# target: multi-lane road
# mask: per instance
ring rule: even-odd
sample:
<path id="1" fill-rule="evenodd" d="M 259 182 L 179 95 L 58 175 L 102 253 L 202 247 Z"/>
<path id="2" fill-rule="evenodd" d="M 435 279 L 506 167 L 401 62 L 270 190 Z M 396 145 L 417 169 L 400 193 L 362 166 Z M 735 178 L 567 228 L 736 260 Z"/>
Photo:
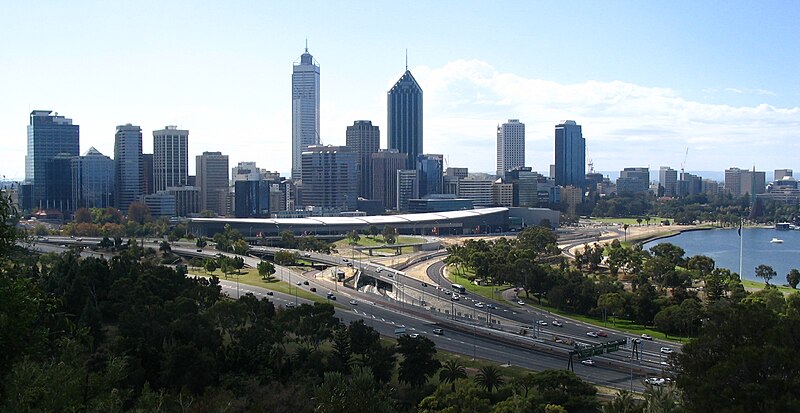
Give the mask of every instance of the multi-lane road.
<path id="1" fill-rule="evenodd" d="M 366 292 L 334 285 L 329 281 L 306 276 L 277 265 L 275 277 L 299 289 L 326 298 L 329 290 L 336 295 L 336 315 L 345 322 L 361 319 L 385 336 L 394 336 L 396 328 L 403 328 L 410 333 L 422 334 L 434 341 L 440 349 L 482 359 L 539 370 L 548 369 L 562 369 L 567 367 L 568 353 L 574 342 L 590 345 L 627 337 L 610 329 L 599 329 L 609 336 L 595 338 L 587 336 L 587 332 L 599 330 L 595 327 L 553 315 L 527 306 L 522 306 L 503 300 L 489 300 L 483 297 L 473 298 L 468 294 L 458 301 L 453 301 L 443 291 L 451 286 L 442 273 L 443 264 L 439 260 L 429 267 L 428 274 L 436 285 L 427 285 L 396 270 L 366 261 L 352 260 L 338 256 L 301 252 L 305 259 L 324 264 L 343 266 L 351 265 L 364 277 L 370 277 L 381 281 L 387 286 L 392 286 L 393 294 Z M 640 358 L 631 362 L 631 352 L 626 349 L 593 357 L 594 366 L 583 365 L 575 359 L 574 370 L 577 375 L 591 382 L 617 388 L 643 390 L 643 377 L 664 375 L 667 357 L 659 351 L 660 347 L 675 347 L 672 343 L 646 342 L 640 350 Z M 302 298 L 277 292 L 268 295 L 269 289 L 220 280 L 224 290 L 231 297 L 248 293 L 274 301 L 278 305 L 309 302 Z M 58 251 L 71 244 L 96 245 L 99 239 L 76 239 L 51 237 L 47 240 L 39 240 L 35 247 L 42 251 Z M 173 243 L 172 251 L 181 255 L 205 257 L 216 256 L 220 252 L 209 249 L 198 249 L 190 243 Z M 277 248 L 254 247 L 256 253 L 274 254 Z M 255 267 L 260 259 L 244 256 L 246 265 Z M 528 334 L 524 337 L 519 334 L 521 326 L 529 326 Z M 444 335 L 432 334 L 434 328 L 444 329 Z M 481 310 L 474 306 L 479 300 L 485 306 Z M 562 327 L 552 325 L 553 320 L 561 321 Z M 484 304 L 492 304 L 497 308 L 489 310 Z M 161 240 L 147 240 L 153 246 Z"/>

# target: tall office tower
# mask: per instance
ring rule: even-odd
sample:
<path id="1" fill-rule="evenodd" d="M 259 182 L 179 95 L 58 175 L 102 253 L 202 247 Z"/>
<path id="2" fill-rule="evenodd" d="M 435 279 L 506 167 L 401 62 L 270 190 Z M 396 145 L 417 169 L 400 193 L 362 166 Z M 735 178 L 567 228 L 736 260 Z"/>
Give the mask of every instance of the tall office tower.
<path id="1" fill-rule="evenodd" d="M 390 90 L 387 95 L 388 129 L 388 149 L 398 149 L 398 152 L 407 154 L 407 160 L 404 169 L 415 169 L 417 156 L 423 153 L 423 91 L 406 66 L 406 71 Z"/>
<path id="2" fill-rule="evenodd" d="M 565 186 L 571 185 L 582 188 L 584 184 L 586 164 L 585 151 L 585 140 L 582 135 L 581 126 L 576 124 L 575 120 L 566 120 L 555 126 L 555 179 L 556 185 Z"/>
<path id="3" fill-rule="evenodd" d="M 679 179 L 677 182 L 677 195 L 682 196 L 692 195 L 702 193 L 702 177 L 685 172 L 681 172 Z"/>
<path id="4" fill-rule="evenodd" d="M 678 191 L 677 184 L 677 177 L 678 179 L 677 171 L 667 166 L 661 166 L 659 172 L 659 184 L 663 189 L 663 196 L 669 197 L 673 197 L 677 195 Z"/>
<path id="5" fill-rule="evenodd" d="M 47 174 L 46 197 L 48 205 L 62 211 L 74 211 L 76 208 L 72 202 L 73 198 L 72 187 L 72 160 L 77 157 L 66 153 L 59 153 L 47 162 Z"/>
<path id="6" fill-rule="evenodd" d="M 227 155 L 222 155 L 221 152 L 206 152 L 196 156 L 196 184 L 200 189 L 200 211 L 207 210 L 215 212 L 218 215 L 224 215 L 225 211 L 221 207 L 221 199 L 224 198 L 229 190 L 228 171 L 229 163 Z"/>
<path id="7" fill-rule="evenodd" d="M 397 202 L 396 194 L 397 190 L 396 181 L 397 171 L 404 169 L 407 158 L 407 154 L 401 153 L 394 149 L 384 149 L 371 155 L 372 170 L 373 174 L 372 199 L 381 201 L 382 206 L 384 210 L 396 208 Z"/>
<path id="8" fill-rule="evenodd" d="M 299 63 L 295 62 L 293 67 L 292 82 L 292 178 L 297 179 L 302 176 L 302 154 L 309 145 L 320 145 L 320 67 L 306 47 L 305 52 L 301 55 Z"/>
<path id="9" fill-rule="evenodd" d="M 397 193 L 396 196 L 397 203 L 395 207 L 396 211 L 408 211 L 409 199 L 415 199 L 419 198 L 419 179 L 417 170 L 401 170 L 397 170 L 396 181 L 397 179 L 396 188 Z"/>
<path id="10" fill-rule="evenodd" d="M 717 181 L 710 179 L 702 179 L 702 192 L 710 195 L 714 195 L 718 194 L 720 189 L 719 184 Z"/>
<path id="11" fill-rule="evenodd" d="M 260 180 L 240 180 L 235 182 L 234 187 L 234 216 L 238 218 L 263 217 L 269 217 L 270 211 L 270 186 L 268 181 Z"/>
<path id="12" fill-rule="evenodd" d="M 186 186 L 182 187 L 171 187 L 165 192 L 168 194 L 173 196 L 175 200 L 175 215 L 181 217 L 186 217 L 195 216 L 201 211 L 200 204 L 200 188 L 196 186 Z"/>
<path id="13" fill-rule="evenodd" d="M 357 193 L 358 184 L 356 167 L 357 159 L 356 153 L 346 146 L 333 146 L 311 145 L 302 155 L 302 202 L 304 206 L 314 206 L 322 208 L 330 208 L 351 211 L 356 209 Z"/>
<path id="14" fill-rule="evenodd" d="M 163 191 L 170 187 L 178 187 L 187 185 L 188 177 L 188 130 L 180 130 L 175 126 L 166 126 L 165 129 L 159 130 L 153 132 L 154 140 L 154 158 L 153 162 L 155 191 Z"/>
<path id="15" fill-rule="evenodd" d="M 27 128 L 27 154 L 25 158 L 25 182 L 30 185 L 30 197 L 24 202 L 34 208 L 59 208 L 57 200 L 48 200 L 48 182 L 47 178 L 51 160 L 57 155 L 62 154 L 69 156 L 79 156 L 79 125 L 72 125 L 72 120 L 59 115 L 48 110 L 35 110 L 30 113 L 30 122 Z M 51 188 L 50 193 L 58 192 Z"/>
<path id="16" fill-rule="evenodd" d="M 765 171 L 756 171 L 754 166 L 752 171 L 747 170 L 743 170 L 741 174 L 741 190 L 740 195 L 749 195 L 753 202 L 755 199 L 755 195 L 764 193 L 766 190 L 766 175 Z"/>
<path id="17" fill-rule="evenodd" d="M 518 119 L 509 119 L 508 122 L 497 127 L 497 176 L 503 177 L 506 171 L 519 167 L 525 166 L 525 124 L 520 123 Z"/>
<path id="18" fill-rule="evenodd" d="M 742 193 L 742 173 L 744 172 L 741 168 L 733 167 L 725 170 L 724 181 L 724 189 L 726 193 L 729 193 L 734 196 L 740 196 Z"/>
<path id="19" fill-rule="evenodd" d="M 359 182 L 358 195 L 363 198 L 372 199 L 372 180 L 371 155 L 379 151 L 380 145 L 380 131 L 378 126 L 374 126 L 370 120 L 360 120 L 354 122 L 353 126 L 348 126 L 346 132 L 346 146 L 351 148 L 357 155 L 358 184 Z"/>
<path id="20" fill-rule="evenodd" d="M 131 203 L 137 202 L 144 193 L 144 181 L 143 177 L 145 169 L 143 164 L 142 143 L 142 132 L 139 126 L 128 124 L 116 127 L 114 152 L 115 170 L 115 202 L 118 209 L 126 214 Z"/>
<path id="21" fill-rule="evenodd" d="M 439 154 L 422 154 L 417 157 L 416 168 L 419 173 L 419 196 L 424 197 L 433 194 L 442 194 L 443 163 L 444 165 L 443 155 Z"/>
<path id="22" fill-rule="evenodd" d="M 503 183 L 501 179 L 499 179 L 492 184 L 492 201 L 493 205 L 507 207 L 511 207 L 513 203 L 513 184 L 507 183 Z"/>
<path id="23" fill-rule="evenodd" d="M 115 190 L 115 172 L 114 161 L 109 157 L 104 155 L 92 147 L 82 156 L 72 158 L 71 165 L 72 191 L 73 199 L 72 204 L 77 208 L 105 208 L 114 205 L 113 199 Z"/>
<path id="24" fill-rule="evenodd" d="M 153 167 L 153 154 L 142 153 L 142 164 L 143 170 L 142 174 L 143 180 L 143 193 L 146 195 L 151 194 L 155 192 L 154 186 Z"/>
<path id="25" fill-rule="evenodd" d="M 617 194 L 627 193 L 631 194 L 644 192 L 649 190 L 649 168 L 643 167 L 629 167 L 622 170 L 617 181 Z"/>

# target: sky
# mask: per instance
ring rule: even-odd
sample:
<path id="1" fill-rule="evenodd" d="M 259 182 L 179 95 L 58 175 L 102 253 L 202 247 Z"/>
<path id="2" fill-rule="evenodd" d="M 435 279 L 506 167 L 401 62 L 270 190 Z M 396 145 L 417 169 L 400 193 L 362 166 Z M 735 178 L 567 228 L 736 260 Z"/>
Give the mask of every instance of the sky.
<path id="1" fill-rule="evenodd" d="M 733 166 L 763 170 L 790 168 L 800 171 L 800 25 L 800 2 L 794 1 L 518 1 L 240 1 L 43 1 L 33 2 L 3 1 L 0 28 L 0 176 L 23 179 L 28 115 L 32 110 L 51 109 L 80 125 L 81 154 L 92 146 L 112 157 L 115 127 L 129 122 L 142 127 L 144 152 L 152 152 L 152 131 L 171 124 L 189 130 L 189 157 L 209 150 L 229 154 L 231 167 L 242 161 L 256 161 L 259 167 L 286 173 L 291 169 L 291 71 L 306 45 L 321 67 L 321 139 L 323 144 L 344 145 L 346 127 L 356 120 L 370 120 L 381 128 L 381 147 L 386 147 L 386 92 L 404 72 L 406 49 L 409 68 L 424 91 L 424 153 L 443 153 L 449 166 L 469 167 L 471 172 L 495 171 L 496 126 L 511 118 L 526 123 L 526 164 L 545 173 L 554 161 L 554 125 L 568 118 L 582 125 L 588 153 L 597 171 L 614 171 L 633 166 L 668 166 L 689 171 L 722 170 Z"/>

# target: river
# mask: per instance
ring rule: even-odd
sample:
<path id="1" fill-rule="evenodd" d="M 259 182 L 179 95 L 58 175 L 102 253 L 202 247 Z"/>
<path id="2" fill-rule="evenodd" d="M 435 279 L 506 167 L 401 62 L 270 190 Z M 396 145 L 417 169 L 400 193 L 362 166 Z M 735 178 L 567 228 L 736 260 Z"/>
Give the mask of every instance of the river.
<path id="1" fill-rule="evenodd" d="M 742 279 L 764 282 L 754 276 L 756 266 L 763 264 L 769 265 L 778 273 L 771 283 L 778 285 L 786 284 L 786 274 L 793 268 L 800 269 L 800 230 L 783 231 L 763 228 L 742 228 L 743 254 Z M 666 242 L 676 245 L 684 249 L 687 257 L 698 255 L 704 255 L 713 259 L 718 267 L 727 268 L 734 272 L 739 272 L 739 261 L 740 239 L 737 233 L 737 229 L 715 229 L 684 232 L 676 236 L 660 239 L 645 243 L 644 248 L 648 249 L 658 244 Z M 782 239 L 784 243 L 770 243 L 773 238 Z"/>

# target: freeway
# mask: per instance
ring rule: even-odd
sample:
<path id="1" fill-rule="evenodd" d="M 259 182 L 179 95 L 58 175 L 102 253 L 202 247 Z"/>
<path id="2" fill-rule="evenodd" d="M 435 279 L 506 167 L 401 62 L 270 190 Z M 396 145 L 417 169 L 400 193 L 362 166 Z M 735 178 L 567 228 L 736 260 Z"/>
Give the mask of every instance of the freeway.
<path id="1" fill-rule="evenodd" d="M 487 309 L 485 318 L 474 306 L 475 299 L 469 298 L 457 303 L 444 296 L 443 291 L 450 284 L 441 274 L 441 267 L 434 267 L 440 274 L 431 278 L 442 286 L 426 286 L 396 270 L 366 261 L 352 261 L 345 258 L 315 253 L 301 252 L 305 259 L 330 265 L 351 265 L 363 275 L 380 280 L 392 288 L 394 294 L 377 294 L 331 286 L 330 282 L 302 275 L 280 266 L 276 266 L 276 277 L 294 286 L 308 291 L 315 286 L 317 295 L 325 298 L 330 291 L 344 300 L 336 301 L 341 306 L 345 300 L 353 300 L 358 304 L 347 309 L 337 308 L 337 315 L 346 321 L 364 319 L 384 336 L 393 336 L 395 326 L 399 323 L 432 338 L 444 350 L 538 370 L 550 368 L 566 368 L 569 345 L 552 342 L 552 335 L 589 344 L 601 342 L 584 336 L 587 326 L 567 320 L 563 320 L 564 328 L 552 327 L 552 318 L 545 313 L 526 307 L 521 309 L 499 301 L 493 301 L 498 308 L 493 314 Z M 641 388 L 641 377 L 663 374 L 662 354 L 644 351 L 642 359 L 631 364 L 628 350 L 594 357 L 595 368 L 575 363 L 575 373 L 592 382 L 618 388 Z M 197 248 L 190 243 L 173 243 L 173 252 L 187 256 L 212 257 L 221 253 L 216 250 Z M 233 297 L 249 292 L 265 297 L 268 290 L 230 281 L 222 281 L 226 291 Z M 535 337 L 523 337 L 518 334 L 520 325 L 531 325 L 535 317 L 549 324 L 532 330 Z M 62 238 L 48 240 L 55 243 L 94 245 L 100 241 L 92 239 L 79 240 Z M 275 292 L 271 299 L 288 303 L 293 299 L 297 304 L 305 300 Z M 446 334 L 442 337 L 429 334 L 434 325 L 445 328 Z M 253 247 L 254 252 L 274 254 L 279 248 Z M 243 255 L 246 265 L 255 267 L 260 259 Z M 147 243 L 158 244 L 161 240 L 148 240 Z M 609 334 L 609 339 L 618 338 Z"/>

